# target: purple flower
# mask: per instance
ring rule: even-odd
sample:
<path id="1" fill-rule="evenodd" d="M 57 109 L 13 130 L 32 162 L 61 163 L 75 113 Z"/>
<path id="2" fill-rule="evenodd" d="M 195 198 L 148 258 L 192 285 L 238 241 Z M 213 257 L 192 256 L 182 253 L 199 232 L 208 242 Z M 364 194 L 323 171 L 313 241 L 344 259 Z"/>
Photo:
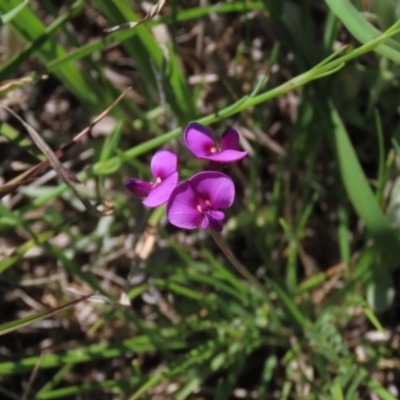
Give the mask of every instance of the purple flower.
<path id="1" fill-rule="evenodd" d="M 200 225 L 203 230 L 209 227 L 219 232 L 224 228 L 222 222 L 225 214 L 217 209 L 230 207 L 233 202 L 235 194 L 235 188 L 232 180 L 226 175 L 222 173 L 214 171 L 207 171 L 195 174 L 187 181 L 185 181 L 175 187 L 170 196 L 167 207 L 167 219 L 174 225 L 181 228 L 194 229 Z"/>
<path id="2" fill-rule="evenodd" d="M 184 140 L 186 145 L 196 158 L 200 159 L 204 159 L 215 162 L 222 163 L 230 163 L 238 161 L 244 158 L 249 153 L 246 151 L 239 151 L 237 150 L 239 143 L 239 135 L 237 131 L 233 129 L 229 129 L 221 135 L 221 146 L 219 150 L 211 132 L 204 126 L 196 122 L 192 122 L 186 127 L 184 134 Z"/>
<path id="3" fill-rule="evenodd" d="M 148 182 L 132 178 L 127 179 L 125 183 L 126 188 L 134 194 L 141 197 L 145 197 L 143 204 L 148 207 L 153 208 L 157 207 L 167 202 L 171 193 L 178 183 L 177 160 L 177 156 L 173 151 L 165 150 L 159 150 L 153 157 L 151 161 L 151 171 L 154 178 L 153 182 Z"/>

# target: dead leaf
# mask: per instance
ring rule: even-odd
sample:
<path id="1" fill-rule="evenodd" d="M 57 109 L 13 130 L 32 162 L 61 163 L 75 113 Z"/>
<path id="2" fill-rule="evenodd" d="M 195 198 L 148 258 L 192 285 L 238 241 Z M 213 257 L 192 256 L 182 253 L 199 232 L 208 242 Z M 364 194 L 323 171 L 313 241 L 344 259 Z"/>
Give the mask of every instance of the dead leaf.
<path id="1" fill-rule="evenodd" d="M 41 162 L 35 166 L 24 172 L 0 187 L 0 197 L 10 193 L 18 187 L 32 182 L 34 177 L 49 167 L 51 163 L 49 158 L 46 160 Z M 77 143 L 87 134 L 91 131 L 92 127 L 108 114 L 125 95 L 131 88 L 128 88 L 102 113 L 94 119 L 90 125 L 73 138 L 71 142 L 64 145 L 60 149 L 53 153 L 51 149 L 50 150 L 57 160 L 63 156 Z M 63 167 L 62 168 L 68 176 L 70 180 L 80 183 L 77 177 L 70 171 Z M 110 213 L 110 208 L 108 205 L 101 214 Z M 10 110 L 14 116 L 16 115 Z M 17 119 L 21 120 L 17 115 Z M 38 137 L 42 140 L 40 136 Z M 5 108 L 7 107 L 1 106 Z"/>
<path id="2" fill-rule="evenodd" d="M 35 181 L 35 179 L 33 176 L 32 178 L 26 179 L 17 182 L 11 183 L 13 182 L 9 182 L 1 186 L 0 187 L 0 197 L 1 197 L 9 193 L 10 193 L 16 189 L 20 186 L 27 185 Z"/>
<path id="3" fill-rule="evenodd" d="M 127 22 L 123 24 L 114 26 L 115 27 L 108 28 L 104 30 L 105 32 L 110 33 L 119 30 L 135 28 L 135 27 L 144 23 L 152 19 L 160 13 L 166 2 L 166 0 L 159 0 L 156 4 L 150 7 L 148 12 L 144 18 L 142 20 L 134 22 Z"/>
<path id="4" fill-rule="evenodd" d="M 135 248 L 135 252 L 138 257 L 143 260 L 146 260 L 149 256 L 153 249 L 155 244 L 155 239 L 156 227 L 155 227 L 150 224 L 148 224 L 144 232 L 140 238 Z"/>
<path id="5" fill-rule="evenodd" d="M 20 117 L 12 110 L 8 106 L 0 105 L 3 108 L 9 112 L 14 118 L 18 119 L 28 132 L 31 138 L 36 145 L 42 152 L 46 157 L 48 161 L 57 173 L 61 180 L 63 180 L 80 200 L 87 210 L 94 215 L 98 216 L 102 215 L 89 201 L 81 196 L 76 189 L 73 184 L 69 174 L 58 158 L 53 151 L 36 131 Z"/>
<path id="6" fill-rule="evenodd" d="M 130 306 L 131 304 L 129 297 L 131 279 L 137 270 L 138 266 L 143 261 L 147 260 L 154 248 L 156 240 L 156 231 L 157 227 L 149 223 L 148 223 L 144 231 L 138 241 L 135 247 L 134 251 L 136 258 L 132 264 L 131 269 L 127 278 L 125 288 L 120 297 L 120 304 L 125 307 Z"/>
<path id="7" fill-rule="evenodd" d="M 24 77 L 17 79 L 13 79 L 5 81 L 2 83 L 0 83 L 0 93 L 7 91 L 13 88 L 15 87 L 13 86 L 20 86 L 25 84 L 30 83 L 34 80 L 33 79 L 32 77 Z"/>

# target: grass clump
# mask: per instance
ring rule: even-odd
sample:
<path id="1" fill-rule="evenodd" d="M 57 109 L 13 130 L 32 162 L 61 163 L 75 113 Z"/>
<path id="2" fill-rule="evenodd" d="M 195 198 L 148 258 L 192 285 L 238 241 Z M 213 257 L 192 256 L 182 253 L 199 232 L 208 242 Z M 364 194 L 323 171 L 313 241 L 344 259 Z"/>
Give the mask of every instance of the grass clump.
<path id="1" fill-rule="evenodd" d="M 397 208 L 399 130 L 398 117 L 398 65 L 400 58 L 398 7 L 391 1 L 351 2 L 347 0 L 241 2 L 202 5 L 172 2 L 155 9 L 125 1 L 62 2 L 0 2 L 2 45 L 0 73 L 0 137 L 2 160 L 0 168 L 0 249 L 1 333 L 0 393 L 3 398 L 174 399 L 397 399 L 400 388 L 397 371 L 398 256 L 400 247 Z M 191 156 L 183 144 L 182 131 L 194 120 L 218 133 L 235 127 L 248 157 L 221 170 L 233 180 L 236 194 L 233 205 L 226 210 L 222 235 L 204 229 L 184 230 L 168 224 L 164 207 L 148 210 L 124 188 L 123 182 L 131 176 L 147 182 L 152 179 L 149 164 L 154 151 L 164 146 L 178 154 L 180 179 L 187 180 L 205 164 Z M 129 29 L 104 30 L 146 17 L 150 20 Z M 28 125 L 20 125 L 14 113 Z"/>

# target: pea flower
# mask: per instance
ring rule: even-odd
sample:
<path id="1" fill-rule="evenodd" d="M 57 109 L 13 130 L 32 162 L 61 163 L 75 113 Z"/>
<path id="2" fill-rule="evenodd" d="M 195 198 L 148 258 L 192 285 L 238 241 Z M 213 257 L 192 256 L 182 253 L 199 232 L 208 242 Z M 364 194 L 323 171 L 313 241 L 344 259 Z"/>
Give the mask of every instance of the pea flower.
<path id="1" fill-rule="evenodd" d="M 224 213 L 218 209 L 231 207 L 235 194 L 235 188 L 232 180 L 226 175 L 220 172 L 214 171 L 206 171 L 195 174 L 188 180 L 181 183 L 174 188 L 170 196 L 167 206 L 167 217 L 170 223 L 178 227 L 188 229 L 194 229 L 200 225 L 203 230 L 209 227 L 219 232 L 223 229 L 222 221 L 224 218 Z"/>
<path id="2" fill-rule="evenodd" d="M 219 149 L 211 132 L 204 126 L 196 122 L 191 122 L 186 128 L 184 132 L 184 140 L 186 145 L 196 158 L 203 159 L 219 163 L 230 163 L 238 161 L 244 158 L 249 153 L 246 151 L 237 151 L 239 143 L 239 133 L 234 129 L 230 129 L 224 132 L 221 136 L 221 145 Z"/>
<path id="3" fill-rule="evenodd" d="M 152 157 L 150 168 L 154 179 L 153 182 L 148 182 L 133 178 L 127 179 L 125 183 L 126 188 L 135 195 L 141 197 L 145 197 L 143 204 L 148 207 L 153 208 L 157 207 L 167 202 L 171 193 L 178 183 L 177 160 L 177 155 L 173 151 L 167 150 L 160 150 Z"/>

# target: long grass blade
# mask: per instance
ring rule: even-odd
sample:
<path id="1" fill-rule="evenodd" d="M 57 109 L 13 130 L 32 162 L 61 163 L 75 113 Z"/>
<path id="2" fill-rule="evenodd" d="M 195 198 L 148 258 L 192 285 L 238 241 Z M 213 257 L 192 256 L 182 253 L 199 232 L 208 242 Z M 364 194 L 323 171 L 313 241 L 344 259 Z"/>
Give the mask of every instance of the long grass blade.
<path id="1" fill-rule="evenodd" d="M 89 294 L 83 297 L 68 303 L 64 305 L 51 310 L 39 313 L 23 318 L 10 322 L 0 325 L 0 336 L 14 331 L 38 321 L 55 315 L 60 312 L 70 308 L 90 298 L 94 293 Z"/>

